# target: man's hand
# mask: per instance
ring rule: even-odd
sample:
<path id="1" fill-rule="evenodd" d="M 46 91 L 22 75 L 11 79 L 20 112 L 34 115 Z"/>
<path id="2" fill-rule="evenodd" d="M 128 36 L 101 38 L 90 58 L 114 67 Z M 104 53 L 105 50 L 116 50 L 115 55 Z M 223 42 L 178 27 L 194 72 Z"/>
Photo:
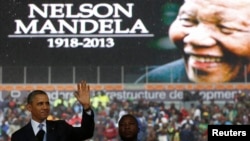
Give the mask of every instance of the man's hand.
<path id="1" fill-rule="evenodd" d="M 77 84 L 77 90 L 74 94 L 77 99 L 81 104 L 84 108 L 84 110 L 90 109 L 91 108 L 90 99 L 90 87 L 91 86 L 87 85 L 86 81 L 81 81 L 81 82 Z"/>

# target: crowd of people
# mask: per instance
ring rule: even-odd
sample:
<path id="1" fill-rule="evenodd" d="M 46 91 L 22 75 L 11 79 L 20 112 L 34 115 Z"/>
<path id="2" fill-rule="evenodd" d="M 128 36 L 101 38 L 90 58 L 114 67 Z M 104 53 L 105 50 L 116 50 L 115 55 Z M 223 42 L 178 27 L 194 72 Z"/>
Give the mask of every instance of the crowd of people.
<path id="1" fill-rule="evenodd" d="M 173 102 L 168 102 L 150 101 L 143 99 L 138 100 L 128 99 L 126 100 L 110 99 L 104 91 L 94 93 L 96 94 L 91 97 L 92 110 L 93 108 L 95 115 L 95 127 L 94 136 L 89 140 L 98 141 L 119 141 L 118 122 L 122 115 L 131 114 L 138 118 L 139 128 L 138 140 L 143 141 L 207 141 L 207 130 L 209 124 L 216 125 L 231 125 L 229 124 L 238 125 L 243 125 L 250 124 L 250 120 L 249 103 L 250 99 L 248 95 L 243 93 L 236 95 L 234 101 L 226 102 L 223 104 L 217 104 L 217 102 L 213 100 L 205 102 L 201 99 L 197 101 L 188 101 L 189 106 L 184 106 L 184 104 L 177 104 Z M 0 134 L 0 141 L 9 141 L 12 134 L 30 121 L 30 113 L 25 110 L 25 102 L 8 96 L 4 100 L 0 102 L 0 119 L 1 123 Z M 51 105 L 51 112 L 47 120 L 56 120 L 61 119 L 65 120 L 70 124 L 74 126 L 79 126 L 81 122 L 82 106 L 77 101 L 73 95 L 72 98 L 68 100 L 64 100 L 63 97 L 54 101 Z"/>

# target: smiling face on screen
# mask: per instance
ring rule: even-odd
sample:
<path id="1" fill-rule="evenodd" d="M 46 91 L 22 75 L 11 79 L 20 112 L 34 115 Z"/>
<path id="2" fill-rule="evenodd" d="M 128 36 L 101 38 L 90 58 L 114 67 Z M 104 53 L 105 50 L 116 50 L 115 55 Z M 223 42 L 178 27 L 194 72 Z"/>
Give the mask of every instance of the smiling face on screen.
<path id="1" fill-rule="evenodd" d="M 182 52 L 185 59 L 185 65 L 187 74 L 190 80 L 194 82 L 226 82 L 233 81 L 243 76 L 249 65 L 250 54 L 250 1 L 248 0 L 186 0 L 184 4 L 180 7 L 179 13 L 176 19 L 172 24 L 169 31 L 170 38 Z"/>

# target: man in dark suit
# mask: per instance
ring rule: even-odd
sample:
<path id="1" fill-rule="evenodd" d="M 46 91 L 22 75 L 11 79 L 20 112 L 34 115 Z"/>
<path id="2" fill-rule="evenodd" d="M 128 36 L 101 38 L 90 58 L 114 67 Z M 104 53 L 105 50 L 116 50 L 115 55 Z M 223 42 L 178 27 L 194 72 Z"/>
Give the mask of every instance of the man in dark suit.
<path id="1" fill-rule="evenodd" d="M 38 126 L 40 124 L 44 124 L 42 129 L 45 133 L 41 136 L 43 137 L 42 141 L 82 141 L 90 138 L 93 136 L 95 124 L 94 119 L 94 114 L 90 106 L 90 91 L 89 84 L 88 86 L 84 80 L 77 85 L 77 91 L 75 92 L 75 96 L 78 101 L 83 107 L 81 126 L 79 127 L 74 127 L 70 125 L 64 120 L 59 120 L 55 121 L 47 120 L 47 118 L 50 112 L 50 104 L 48 96 L 45 91 L 39 90 L 35 90 L 31 92 L 28 96 L 27 101 L 27 108 L 31 113 L 31 119 L 29 123 L 14 133 L 13 133 L 11 137 L 11 141 L 39 141 L 37 135 L 40 130 Z"/>

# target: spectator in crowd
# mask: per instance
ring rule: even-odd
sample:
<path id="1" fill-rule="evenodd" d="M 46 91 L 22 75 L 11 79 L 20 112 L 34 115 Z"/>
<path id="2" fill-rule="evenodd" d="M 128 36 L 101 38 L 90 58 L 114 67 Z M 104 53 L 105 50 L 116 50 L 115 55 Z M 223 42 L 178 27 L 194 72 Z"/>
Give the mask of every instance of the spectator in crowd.
<path id="1" fill-rule="evenodd" d="M 33 141 L 38 139 L 41 131 L 42 135 L 41 136 L 47 141 L 60 141 L 65 140 L 80 141 L 88 139 L 92 137 L 94 133 L 94 129 L 95 125 L 94 120 L 94 114 L 90 106 L 90 89 L 86 82 L 82 80 L 77 86 L 77 91 L 75 92 L 75 96 L 80 103 L 83 107 L 81 126 L 79 127 L 74 127 L 69 124 L 63 120 L 51 121 L 47 120 L 50 113 L 50 102 L 48 96 L 45 91 L 39 90 L 35 90 L 29 93 L 27 100 L 27 108 L 29 112 L 30 110 L 31 115 L 31 119 L 28 124 L 23 127 L 12 134 L 11 141 Z M 42 127 L 38 127 L 41 123 Z"/>
<path id="2" fill-rule="evenodd" d="M 96 122 L 95 130 L 95 134 L 93 140 L 96 141 L 104 141 L 105 137 L 104 139 L 104 132 L 106 127 L 105 123 L 106 125 L 105 120 L 105 118 L 100 116 L 98 116 Z"/>
<path id="3" fill-rule="evenodd" d="M 117 129 L 115 126 L 115 123 L 109 118 L 108 118 L 105 125 L 106 125 L 104 129 L 104 133 L 103 133 L 105 140 L 106 141 L 117 141 L 118 134 Z"/>
<path id="4" fill-rule="evenodd" d="M 164 123 L 160 126 L 159 127 L 157 131 L 156 130 L 158 137 L 158 141 L 168 141 L 168 127 L 167 129 L 168 124 L 166 123 Z"/>
<path id="5" fill-rule="evenodd" d="M 186 125 L 189 125 L 190 128 L 193 129 L 194 123 L 193 119 L 189 116 L 188 116 L 184 119 L 183 119 L 181 123 L 180 124 L 180 125 L 182 129 L 186 127 Z"/>
<path id="6" fill-rule="evenodd" d="M 182 54 L 183 58 L 173 62 L 161 66 L 149 72 L 141 77 L 136 81 L 137 83 L 144 82 L 208 82 L 212 83 L 217 82 L 244 82 L 246 78 L 250 76 L 250 35 L 250 24 L 248 19 L 250 18 L 250 4 L 249 0 L 186 0 L 179 10 L 179 13 L 176 19 L 172 24 L 169 30 L 169 36 L 178 48 Z"/>
<path id="7" fill-rule="evenodd" d="M 136 117 L 130 114 L 127 114 L 123 115 L 119 121 L 118 126 L 119 135 L 122 141 L 137 141 L 137 137 L 140 129 L 139 130 L 139 126 L 138 121 Z"/>
<path id="8" fill-rule="evenodd" d="M 140 111 L 137 112 L 137 110 L 133 115 L 137 118 L 139 129 L 140 129 L 137 138 L 138 136 L 138 141 L 145 141 L 147 132 L 147 124 L 146 119 L 143 115 L 143 113 L 140 109 Z"/>
<path id="9" fill-rule="evenodd" d="M 194 132 L 189 124 L 185 124 L 183 128 L 181 129 L 180 134 L 180 141 L 194 141 L 194 137 L 195 138 L 193 131 Z"/>
<path id="10" fill-rule="evenodd" d="M 110 100 L 108 96 L 106 95 L 105 91 L 101 91 L 99 97 L 101 103 L 103 107 L 105 107 L 109 104 Z"/>

